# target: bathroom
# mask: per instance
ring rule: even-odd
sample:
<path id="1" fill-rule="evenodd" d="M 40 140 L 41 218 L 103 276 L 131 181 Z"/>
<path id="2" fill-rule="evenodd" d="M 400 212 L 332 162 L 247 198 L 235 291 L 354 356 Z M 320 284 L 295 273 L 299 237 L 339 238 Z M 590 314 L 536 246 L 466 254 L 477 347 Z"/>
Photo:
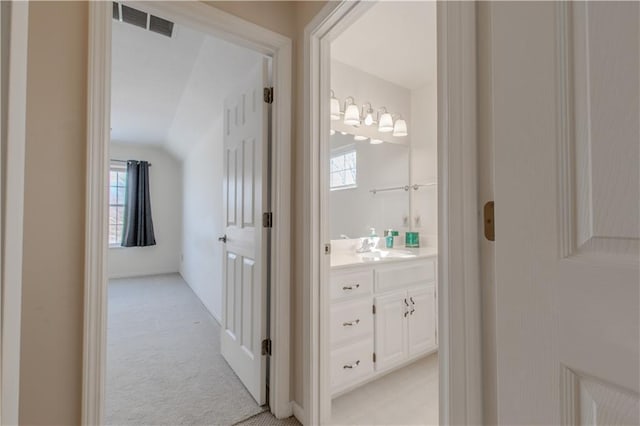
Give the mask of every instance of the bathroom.
<path id="1" fill-rule="evenodd" d="M 328 155 L 328 226 L 331 242 L 328 319 L 325 323 L 329 333 L 328 378 L 332 424 L 438 424 L 437 253 L 438 206 L 437 157 L 437 68 L 435 2 L 391 3 L 380 2 L 373 5 L 331 43 L 331 64 L 330 147 Z"/>

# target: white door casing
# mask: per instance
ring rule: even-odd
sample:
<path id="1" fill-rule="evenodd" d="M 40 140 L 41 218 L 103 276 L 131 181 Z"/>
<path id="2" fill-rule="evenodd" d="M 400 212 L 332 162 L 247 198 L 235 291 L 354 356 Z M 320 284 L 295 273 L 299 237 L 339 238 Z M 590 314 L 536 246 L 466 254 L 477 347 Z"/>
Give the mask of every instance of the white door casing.
<path id="1" fill-rule="evenodd" d="M 426 288 L 414 289 L 408 291 L 409 306 L 408 325 L 408 355 L 411 356 L 425 351 L 436 346 L 435 332 L 436 328 L 435 317 L 436 317 L 435 302 L 435 284 L 430 284 Z"/>
<path id="2" fill-rule="evenodd" d="M 492 117 L 495 169 L 495 264 L 497 296 L 497 406 L 498 424 L 640 424 L 639 288 L 640 198 L 640 123 L 640 3 L 567 3 L 516 3 L 491 4 L 492 94 Z"/>
<path id="3" fill-rule="evenodd" d="M 267 85 L 268 72 L 266 58 L 254 69 L 249 72 L 243 84 L 224 100 L 224 173 L 223 202 L 226 240 L 223 251 L 223 288 L 221 353 L 259 405 L 266 404 L 266 357 L 261 354 L 261 344 L 267 333 L 266 320 L 267 280 L 267 229 L 262 228 L 262 213 L 268 210 L 268 104 L 263 101 L 263 90 Z"/>

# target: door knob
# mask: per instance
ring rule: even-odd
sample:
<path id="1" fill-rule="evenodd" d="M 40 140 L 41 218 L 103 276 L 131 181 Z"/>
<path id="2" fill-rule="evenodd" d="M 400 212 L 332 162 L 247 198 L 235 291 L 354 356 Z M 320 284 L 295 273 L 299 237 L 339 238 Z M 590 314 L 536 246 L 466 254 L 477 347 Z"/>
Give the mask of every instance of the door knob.
<path id="1" fill-rule="evenodd" d="M 228 242 L 227 241 L 227 236 L 226 234 L 218 238 L 218 241 L 220 241 L 224 243 Z"/>

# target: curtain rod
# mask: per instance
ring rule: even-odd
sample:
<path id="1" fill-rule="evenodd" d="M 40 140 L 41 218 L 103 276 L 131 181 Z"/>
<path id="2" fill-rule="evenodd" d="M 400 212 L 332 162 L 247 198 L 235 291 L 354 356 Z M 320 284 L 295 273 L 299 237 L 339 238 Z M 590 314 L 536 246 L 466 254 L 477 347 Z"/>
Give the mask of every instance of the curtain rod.
<path id="1" fill-rule="evenodd" d="M 110 159 L 110 162 L 116 162 L 127 163 L 129 161 L 140 161 L 138 160 L 124 160 L 114 159 Z M 148 166 L 150 167 L 153 165 L 150 163 L 148 163 Z"/>

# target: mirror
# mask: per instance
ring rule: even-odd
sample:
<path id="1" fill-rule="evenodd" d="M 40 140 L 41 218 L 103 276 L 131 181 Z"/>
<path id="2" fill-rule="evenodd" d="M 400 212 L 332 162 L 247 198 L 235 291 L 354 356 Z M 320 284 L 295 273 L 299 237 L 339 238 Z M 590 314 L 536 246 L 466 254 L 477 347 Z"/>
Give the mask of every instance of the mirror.
<path id="1" fill-rule="evenodd" d="M 368 237 L 370 228 L 374 227 L 381 238 L 384 230 L 390 228 L 402 231 L 408 229 L 409 205 L 409 191 L 402 189 L 410 184 L 409 171 L 409 145 L 390 143 L 371 144 L 369 140 L 355 141 L 353 135 L 336 132 L 331 138 L 330 165 L 329 175 L 330 181 L 329 208 L 330 239 Z"/>

